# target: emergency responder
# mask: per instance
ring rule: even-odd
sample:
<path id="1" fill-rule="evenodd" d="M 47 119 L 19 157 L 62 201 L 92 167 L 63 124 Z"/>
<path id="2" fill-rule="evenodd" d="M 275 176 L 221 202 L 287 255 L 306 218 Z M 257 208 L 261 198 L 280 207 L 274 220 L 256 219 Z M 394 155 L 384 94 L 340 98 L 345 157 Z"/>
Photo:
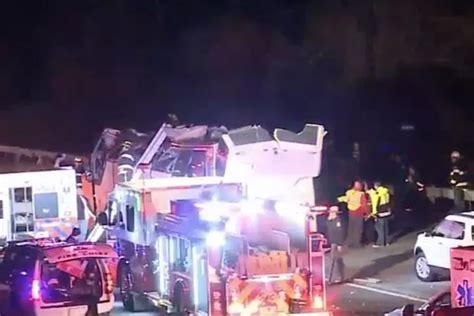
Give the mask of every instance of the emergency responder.
<path id="1" fill-rule="evenodd" d="M 451 160 L 452 166 L 449 179 L 451 185 L 453 189 L 453 196 L 454 204 L 452 210 L 454 212 L 461 212 L 465 210 L 464 191 L 468 187 L 467 176 L 467 172 L 463 165 L 462 161 L 462 157 L 458 151 L 453 151 L 451 154 Z"/>
<path id="2" fill-rule="evenodd" d="M 66 238 L 66 242 L 69 243 L 77 243 L 80 241 L 77 239 L 81 234 L 80 228 L 74 227 L 70 235 Z"/>
<path id="3" fill-rule="evenodd" d="M 390 193 L 389 189 L 382 185 L 380 181 L 375 181 L 373 189 L 373 196 L 374 200 L 371 209 L 375 219 L 375 229 L 377 233 L 377 239 L 374 247 L 381 247 L 389 245 L 388 237 L 389 239 L 389 219 L 391 215 L 391 202 Z"/>
<path id="4" fill-rule="evenodd" d="M 376 236 L 375 227 L 375 214 L 372 214 L 374 213 L 370 211 L 370 208 L 372 204 L 372 198 L 371 194 L 372 194 L 371 190 L 373 185 L 368 183 L 369 182 L 364 182 L 364 192 L 366 193 L 366 197 L 369 205 L 369 210 L 367 213 L 364 219 L 364 240 L 367 245 L 370 245 L 375 243 Z"/>
<path id="5" fill-rule="evenodd" d="M 327 236 L 329 241 L 331 245 L 331 265 L 329 277 L 329 283 L 340 283 L 344 281 L 344 270 L 343 251 L 344 235 L 344 231 L 341 218 L 339 214 L 339 209 L 336 205 L 329 208 L 329 213 L 327 219 Z M 333 275 L 335 277 L 333 280 Z"/>
<path id="6" fill-rule="evenodd" d="M 349 247 L 361 247 L 361 242 L 363 230 L 364 218 L 368 211 L 368 203 L 365 192 L 363 190 L 363 184 L 359 181 L 355 181 L 352 188 L 346 192 L 344 196 L 338 198 L 338 202 L 343 203 L 343 202 L 347 203 L 347 207 L 349 215 L 347 241 Z"/>
<path id="7" fill-rule="evenodd" d="M 82 158 L 78 157 L 77 156 L 74 160 L 74 167 L 76 174 L 76 183 L 78 191 L 79 189 L 82 190 L 82 178 L 85 173 L 85 167 Z"/>
<path id="8" fill-rule="evenodd" d="M 375 189 L 373 183 L 370 187 L 366 188 L 366 191 L 369 203 L 369 211 L 367 215 L 366 216 L 366 224 L 368 220 L 369 221 L 373 221 L 373 225 L 372 229 L 375 230 L 375 228 L 377 217 L 377 213 L 376 209 L 377 209 L 378 198 L 376 189 Z M 375 231 L 371 232 L 370 236 L 368 235 L 366 230 L 366 237 L 369 241 L 376 243 L 375 242 L 375 236 L 374 238 Z M 367 237 L 370 237 L 370 239 L 368 238 Z"/>

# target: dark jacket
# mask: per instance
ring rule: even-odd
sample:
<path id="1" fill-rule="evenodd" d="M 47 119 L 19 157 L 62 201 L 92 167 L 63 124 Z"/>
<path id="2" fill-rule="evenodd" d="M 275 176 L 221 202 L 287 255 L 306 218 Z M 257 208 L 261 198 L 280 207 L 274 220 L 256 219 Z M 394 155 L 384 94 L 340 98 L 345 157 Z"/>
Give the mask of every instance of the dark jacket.
<path id="1" fill-rule="evenodd" d="M 468 178 L 467 171 L 463 163 L 457 163 L 453 164 L 451 170 L 449 179 L 450 183 L 451 186 L 461 188 L 466 188 L 468 185 Z"/>
<path id="2" fill-rule="evenodd" d="M 342 221 L 340 217 L 341 216 L 339 216 L 335 218 L 335 219 L 327 221 L 327 237 L 330 243 L 333 244 L 340 245 L 342 246 L 344 242 L 344 231 Z"/>

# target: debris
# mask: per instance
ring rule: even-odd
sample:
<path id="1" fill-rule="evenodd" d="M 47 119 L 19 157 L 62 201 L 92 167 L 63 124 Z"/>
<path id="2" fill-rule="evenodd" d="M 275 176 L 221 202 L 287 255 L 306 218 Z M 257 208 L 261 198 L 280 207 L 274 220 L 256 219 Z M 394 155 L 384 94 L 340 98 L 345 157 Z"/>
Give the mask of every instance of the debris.
<path id="1" fill-rule="evenodd" d="M 370 278 L 357 278 L 353 280 L 354 283 L 371 284 L 377 284 L 381 282 L 381 280 L 380 279 Z"/>

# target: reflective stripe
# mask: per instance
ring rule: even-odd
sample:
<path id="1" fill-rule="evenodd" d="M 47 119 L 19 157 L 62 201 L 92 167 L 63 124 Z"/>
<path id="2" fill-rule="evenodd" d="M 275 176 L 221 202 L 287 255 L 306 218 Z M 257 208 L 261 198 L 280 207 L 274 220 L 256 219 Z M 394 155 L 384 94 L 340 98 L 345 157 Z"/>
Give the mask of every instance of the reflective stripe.
<path id="1" fill-rule="evenodd" d="M 467 186 L 469 184 L 466 182 L 459 182 L 461 183 L 457 183 L 456 186 L 457 187 Z"/>
<path id="2" fill-rule="evenodd" d="M 120 173 L 120 170 L 128 169 L 129 170 L 134 170 L 134 167 L 130 165 L 122 165 L 118 166 L 118 168 Z"/>
<path id="3" fill-rule="evenodd" d="M 134 159 L 133 155 L 129 154 L 122 154 L 119 159 L 128 159 L 132 161 L 135 161 L 135 157 Z"/>

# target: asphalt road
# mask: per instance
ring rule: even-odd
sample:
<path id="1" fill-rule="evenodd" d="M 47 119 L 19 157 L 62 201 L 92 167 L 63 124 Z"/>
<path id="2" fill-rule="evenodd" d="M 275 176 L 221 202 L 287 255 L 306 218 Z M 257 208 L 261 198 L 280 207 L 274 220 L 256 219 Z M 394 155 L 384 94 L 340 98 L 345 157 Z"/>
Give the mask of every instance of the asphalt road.
<path id="1" fill-rule="evenodd" d="M 415 233 L 402 238 L 386 248 L 375 249 L 370 247 L 348 251 L 345 256 L 346 274 L 351 280 L 346 284 L 329 286 L 327 296 L 328 306 L 339 315 L 381 315 L 409 303 L 420 305 L 434 295 L 450 287 L 448 282 L 424 283 L 417 280 L 413 272 L 413 259 L 412 250 L 415 239 Z M 121 302 L 117 301 L 111 315 L 133 315 L 140 316 L 157 315 L 152 312 L 129 313 L 124 311 Z M 361 282 L 367 278 L 377 279 L 378 283 Z M 0 291 L 0 300 L 2 295 Z"/>

